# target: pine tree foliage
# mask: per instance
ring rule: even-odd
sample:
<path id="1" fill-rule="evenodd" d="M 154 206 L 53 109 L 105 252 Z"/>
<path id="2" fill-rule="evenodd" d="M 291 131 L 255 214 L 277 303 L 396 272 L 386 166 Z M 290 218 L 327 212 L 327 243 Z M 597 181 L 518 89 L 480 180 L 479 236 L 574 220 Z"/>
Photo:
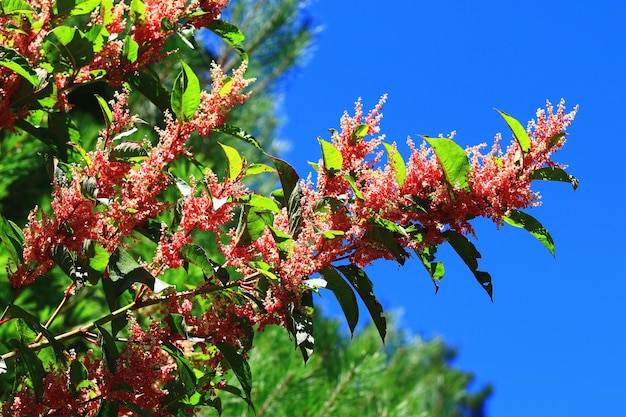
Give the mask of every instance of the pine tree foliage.
<path id="1" fill-rule="evenodd" d="M 224 416 L 289 417 L 299 416 L 316 417 L 340 416 L 345 417 L 387 416 L 426 417 L 483 417 L 485 403 L 491 392 L 491 386 L 482 387 L 477 393 L 469 389 L 474 375 L 451 367 L 456 353 L 438 338 L 427 341 L 419 337 L 410 338 L 395 326 L 391 325 L 384 348 L 373 324 L 368 325 L 351 339 L 340 331 L 339 321 L 321 318 L 315 324 L 316 353 L 306 365 L 302 364 L 300 353 L 296 351 L 286 342 L 284 333 L 277 328 L 268 328 L 255 339 L 256 346 L 250 354 L 254 385 L 253 401 L 256 406 L 256 413 L 236 398 L 224 405 Z"/>

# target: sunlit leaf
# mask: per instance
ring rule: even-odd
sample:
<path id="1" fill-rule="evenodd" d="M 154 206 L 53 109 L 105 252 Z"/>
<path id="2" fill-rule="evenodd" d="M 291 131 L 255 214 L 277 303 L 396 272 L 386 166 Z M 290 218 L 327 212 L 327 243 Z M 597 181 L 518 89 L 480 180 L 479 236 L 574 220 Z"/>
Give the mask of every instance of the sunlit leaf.
<path id="1" fill-rule="evenodd" d="M 262 147 L 257 140 L 253 136 L 242 129 L 236 126 L 228 124 L 224 124 L 213 128 L 214 131 L 222 133 L 227 134 L 250 144 L 262 151 L 263 151 Z"/>
<path id="2" fill-rule="evenodd" d="M 526 129 L 522 126 L 520 122 L 511 116 L 506 113 L 496 109 L 496 110 L 504 119 L 512 132 L 520 147 L 524 153 L 528 152 L 530 150 L 531 142 Z"/>
<path id="3" fill-rule="evenodd" d="M 183 61 L 181 60 L 182 70 L 175 79 L 171 97 L 171 106 L 172 110 L 178 119 L 185 121 L 191 120 L 200 104 L 200 97 L 201 89 L 199 80 L 192 69 Z"/>
<path id="4" fill-rule="evenodd" d="M 24 78 L 35 87 L 39 87 L 39 78 L 36 72 L 30 65 L 24 56 L 15 50 L 4 46 L 0 46 L 0 66 L 3 66 L 15 72 Z"/>
<path id="5" fill-rule="evenodd" d="M 245 38 L 244 34 L 236 26 L 231 23 L 218 19 L 210 23 L 207 27 L 219 36 L 237 52 L 244 62 L 248 60 L 248 56 L 242 45 L 241 45 Z"/>
<path id="6" fill-rule="evenodd" d="M 401 186 L 404 184 L 406 177 L 406 166 L 404 161 L 401 155 L 398 151 L 393 145 L 384 142 L 384 146 L 387 152 L 388 156 L 389 163 L 394 170 L 396 176 L 396 180 L 399 186 Z"/>
<path id="7" fill-rule="evenodd" d="M 362 141 L 363 139 L 367 134 L 369 130 L 369 125 L 367 124 L 361 124 L 355 128 L 349 140 L 350 145 L 354 145 Z"/>
<path id="8" fill-rule="evenodd" d="M 553 167 L 544 167 L 546 168 L 541 168 L 535 171 L 531 174 L 531 179 L 542 180 L 546 180 L 564 182 L 570 183 L 575 191 L 579 184 L 579 180 L 575 177 L 569 174 L 561 168 Z"/>
<path id="9" fill-rule="evenodd" d="M 58 71 L 77 70 L 88 64 L 93 60 L 94 54 L 93 43 L 78 29 L 74 27 L 64 26 L 58 26 L 47 34 L 42 45 L 45 56 L 49 63 L 53 65 L 54 69 Z"/>
<path id="10" fill-rule="evenodd" d="M 324 169 L 327 174 L 332 177 L 336 175 L 342 169 L 343 159 L 341 152 L 332 144 L 320 138 L 318 138 L 321 147 L 324 166 Z"/>
<path id="11" fill-rule="evenodd" d="M 226 157 L 227 169 L 227 175 L 226 175 L 229 180 L 234 180 L 238 178 L 242 171 L 244 166 L 244 161 L 241 155 L 238 150 L 225 144 L 219 143 Z"/>
<path id="12" fill-rule="evenodd" d="M 554 242 L 548 230 L 544 228 L 540 222 L 530 215 L 521 211 L 513 209 L 508 217 L 503 216 L 503 220 L 508 224 L 512 226 L 525 229 L 545 246 L 553 256 L 555 255 L 554 248 Z"/>
<path id="13" fill-rule="evenodd" d="M 423 139 L 431 145 L 441 165 L 446 177 L 448 184 L 452 187 L 458 186 L 460 189 L 465 190 L 469 189 L 468 177 L 471 171 L 471 166 L 469 163 L 465 150 L 452 140 L 447 138 L 434 138 L 423 136 Z"/>

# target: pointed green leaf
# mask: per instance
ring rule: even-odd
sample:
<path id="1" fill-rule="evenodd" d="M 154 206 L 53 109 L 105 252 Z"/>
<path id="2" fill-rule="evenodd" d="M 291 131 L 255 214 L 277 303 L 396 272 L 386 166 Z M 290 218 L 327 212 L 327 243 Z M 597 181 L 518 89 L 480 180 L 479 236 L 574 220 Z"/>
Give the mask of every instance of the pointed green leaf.
<path id="1" fill-rule="evenodd" d="M 398 241 L 397 238 L 403 235 L 407 235 L 405 231 L 400 232 L 396 229 L 390 230 L 391 225 L 399 227 L 391 222 L 383 226 L 379 224 L 371 224 L 370 227 L 364 235 L 364 238 L 380 244 L 385 249 L 395 256 L 397 262 L 401 265 L 405 265 L 404 264 L 409 255 L 404 248 Z"/>
<path id="2" fill-rule="evenodd" d="M 361 191 L 359 190 L 354 177 L 350 175 L 346 175 L 343 177 L 347 180 L 351 187 L 355 195 L 355 197 L 359 199 L 359 200 L 363 200 L 365 198 L 364 197 Z"/>
<path id="3" fill-rule="evenodd" d="M 256 175 L 266 173 L 277 173 L 276 169 L 269 166 L 265 164 L 257 163 L 250 165 L 246 167 L 245 172 L 244 170 L 246 176 L 252 175 Z"/>
<path id="4" fill-rule="evenodd" d="M 385 339 L 387 326 L 385 317 L 383 314 L 382 306 L 373 293 L 373 284 L 363 270 L 355 265 L 347 265 L 337 267 L 356 290 L 366 306 L 379 333 L 383 342 Z"/>
<path id="5" fill-rule="evenodd" d="M 212 277 L 216 271 L 220 266 L 212 260 L 209 257 L 205 249 L 197 244 L 185 244 L 181 250 L 181 256 L 188 261 L 202 269 L 206 273 L 210 274 Z"/>
<path id="6" fill-rule="evenodd" d="M 70 13 L 72 15 L 83 15 L 91 13 L 95 8 L 99 6 L 102 0 L 75 0 L 75 5 L 72 9 Z"/>
<path id="7" fill-rule="evenodd" d="M 128 35 L 124 40 L 122 55 L 131 63 L 137 62 L 139 50 L 139 46 L 137 42 Z"/>
<path id="8" fill-rule="evenodd" d="M 30 65 L 24 56 L 15 50 L 4 46 L 0 46 L 0 66 L 3 66 L 15 72 L 24 78 L 35 87 L 39 87 L 39 78 L 36 72 Z"/>
<path id="9" fill-rule="evenodd" d="M 279 178 L 281 182 L 283 193 L 283 206 L 287 207 L 289 202 L 288 201 L 291 196 L 294 189 L 298 183 L 299 177 L 297 173 L 293 167 L 282 159 L 270 155 L 266 155 L 271 159 L 275 166 L 278 172 Z"/>
<path id="10" fill-rule="evenodd" d="M 320 272 L 326 281 L 326 288 L 332 291 L 344 313 L 348 325 L 353 336 L 359 317 L 359 310 L 356 297 L 353 290 L 335 269 L 331 267 L 326 267 L 320 271 Z"/>
<path id="11" fill-rule="evenodd" d="M 503 219 L 506 223 L 515 227 L 522 228 L 526 230 L 544 245 L 554 257 L 555 254 L 554 249 L 554 242 L 549 232 L 545 229 L 541 223 L 529 214 L 513 209 L 508 217 L 503 216 Z"/>
<path id="12" fill-rule="evenodd" d="M 531 142 L 526 129 L 522 126 L 520 122 L 511 116 L 506 113 L 496 109 L 497 112 L 503 117 L 513 134 L 523 152 L 526 153 L 530 150 Z"/>
<path id="13" fill-rule="evenodd" d="M 437 246 L 425 247 L 422 251 L 415 250 L 416 255 L 417 254 L 425 268 L 429 274 L 435 286 L 436 292 L 438 292 L 439 286 L 438 282 L 442 279 L 445 273 L 445 269 L 443 263 L 435 260 L 435 254 L 437 250 Z"/>
<path id="14" fill-rule="evenodd" d="M 17 265 L 22 259 L 23 246 L 24 235 L 17 225 L 0 214 L 0 240 L 2 244 L 8 251 L 13 262 Z"/>
<path id="15" fill-rule="evenodd" d="M 575 191 L 579 185 L 579 181 L 575 176 L 570 175 L 561 168 L 553 167 L 544 167 L 546 168 L 541 168 L 535 171 L 531 174 L 531 179 L 542 180 L 546 180 L 564 182 L 570 183 Z"/>
<path id="16" fill-rule="evenodd" d="M 469 189 L 468 177 L 471 171 L 471 166 L 469 163 L 465 150 L 452 140 L 447 138 L 434 138 L 422 136 L 432 147 L 442 167 L 449 185 L 454 188 L 458 184 L 460 189 L 465 190 Z"/>
<path id="17" fill-rule="evenodd" d="M 58 71 L 77 70 L 93 61 L 94 53 L 93 42 L 88 39 L 83 32 L 76 28 L 67 26 L 58 26 L 47 34 L 42 46 L 47 61 L 52 64 L 54 69 Z"/>
<path id="18" fill-rule="evenodd" d="M 276 202 L 271 198 L 256 194 L 250 194 L 245 197 L 237 200 L 238 202 L 242 203 L 247 204 L 253 207 L 269 210 L 276 213 L 280 213 L 281 211 Z"/>
<path id="19" fill-rule="evenodd" d="M 21 358 L 24 362 L 29 373 L 37 401 L 41 402 L 44 394 L 43 380 L 45 376 L 45 371 L 41 360 L 39 359 L 34 350 L 30 349 L 21 341 L 16 339 L 13 339 L 8 342 L 19 352 Z"/>
<path id="20" fill-rule="evenodd" d="M 109 153 L 110 158 L 115 161 L 126 162 L 139 162 L 148 158 L 148 154 L 147 152 L 140 143 L 134 142 L 122 142 L 114 147 Z"/>
<path id="21" fill-rule="evenodd" d="M 217 343 L 216 346 L 222 354 L 237 378 L 244 392 L 247 399 L 250 399 L 252 374 L 248 363 L 229 343 Z"/>
<path id="22" fill-rule="evenodd" d="M 102 338 L 101 346 L 106 365 L 110 371 L 114 374 L 116 373 L 117 361 L 119 357 L 120 353 L 118 348 L 115 342 L 115 338 L 104 328 L 100 325 L 96 323 L 96 327 L 100 333 Z"/>
<path id="23" fill-rule="evenodd" d="M 3 0 L 0 6 L 1 13 L 5 15 L 22 14 L 32 14 L 34 11 L 32 7 L 27 3 L 23 0 Z"/>
<path id="24" fill-rule="evenodd" d="M 473 243 L 460 233 L 449 230 L 443 233 L 443 235 L 457 253 L 466 264 L 474 275 L 477 280 L 493 301 L 493 290 L 491 276 L 486 272 L 478 270 L 478 259 L 481 258 L 481 254 L 477 250 Z"/>
<path id="25" fill-rule="evenodd" d="M 318 137 L 321 146 L 324 168 L 325 172 L 332 177 L 336 175 L 342 168 L 343 158 L 339 150 L 332 144 Z"/>
<path id="26" fill-rule="evenodd" d="M 193 117 L 200 104 L 200 97 L 201 89 L 199 80 L 193 71 L 185 62 L 181 61 L 182 69 L 175 80 L 171 98 L 171 108 L 177 118 L 183 121 L 188 121 Z"/>
<path id="27" fill-rule="evenodd" d="M 134 25 L 141 26 L 145 21 L 145 6 L 143 0 L 132 0 L 130 4 L 130 16 Z"/>
<path id="28" fill-rule="evenodd" d="M 252 145 L 258 149 L 263 151 L 262 147 L 257 140 L 253 136 L 242 129 L 236 126 L 228 124 L 224 124 L 213 128 L 214 131 L 226 134 L 246 142 Z"/>
<path id="29" fill-rule="evenodd" d="M 102 112 L 104 118 L 105 124 L 107 129 L 109 129 L 113 121 L 113 117 L 112 112 L 106 100 L 99 95 L 96 94 L 95 96 Z"/>
<path id="30" fill-rule="evenodd" d="M 236 51 L 242 59 L 244 61 L 248 61 L 248 56 L 241 44 L 245 38 L 244 34 L 234 25 L 228 22 L 221 20 L 215 20 L 206 27 L 215 33 L 220 37 Z"/>
<path id="31" fill-rule="evenodd" d="M 11 304 L 8 310 L 11 317 L 23 319 L 31 330 L 38 334 L 41 333 L 48 341 L 52 347 L 58 361 L 65 362 L 64 347 L 45 326 L 40 323 L 37 317 L 17 306 L 18 305 Z"/>
<path id="32" fill-rule="evenodd" d="M 140 68 L 139 73 L 133 72 L 126 77 L 126 81 L 133 89 L 138 91 L 147 98 L 162 112 L 168 109 L 170 109 L 171 97 L 170 93 L 162 86 L 158 75 L 149 67 Z"/>
<path id="33" fill-rule="evenodd" d="M 266 221 L 262 213 L 259 209 L 248 206 L 243 207 L 235 235 L 236 247 L 244 247 L 248 246 L 262 235 L 267 224 L 272 222 Z"/>
<path id="34" fill-rule="evenodd" d="M 312 316 L 313 312 L 313 303 L 312 292 L 309 291 L 303 294 L 300 300 L 300 309 L 295 308 L 292 302 L 289 307 L 290 313 L 290 331 L 295 337 L 295 346 L 300 349 L 305 363 L 308 362 L 314 351 L 313 320 Z"/>
<path id="35" fill-rule="evenodd" d="M 287 208 L 289 223 L 289 232 L 291 236 L 296 240 L 302 228 L 302 201 L 303 195 L 299 183 L 293 190 L 289 199 Z"/>
<path id="36" fill-rule="evenodd" d="M 218 142 L 220 146 L 224 152 L 226 157 L 227 169 L 227 178 L 232 181 L 238 178 L 242 171 L 244 166 L 244 161 L 238 150 L 232 147 L 225 145 L 220 142 Z"/>
<path id="37" fill-rule="evenodd" d="M 387 143 L 383 143 L 388 155 L 389 165 L 394 169 L 396 176 L 396 181 L 401 188 L 406 178 L 406 166 L 404 160 L 401 155 L 398 151 L 393 145 Z"/>
<path id="38" fill-rule="evenodd" d="M 163 344 L 162 347 L 174 360 L 177 366 L 177 373 L 184 388 L 184 390 L 187 395 L 191 395 L 195 392 L 197 379 L 194 372 L 194 368 L 189 361 L 180 350 L 173 345 L 167 344 Z"/>
<path id="39" fill-rule="evenodd" d="M 361 124 L 355 128 L 349 140 L 350 145 L 354 145 L 362 141 L 367 134 L 369 130 L 369 125 L 367 124 Z"/>

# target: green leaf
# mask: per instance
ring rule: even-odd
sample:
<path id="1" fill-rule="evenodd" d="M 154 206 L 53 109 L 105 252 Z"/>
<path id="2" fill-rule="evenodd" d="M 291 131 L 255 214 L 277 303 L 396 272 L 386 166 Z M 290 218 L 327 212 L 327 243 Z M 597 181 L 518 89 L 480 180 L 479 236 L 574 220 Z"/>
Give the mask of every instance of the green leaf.
<path id="1" fill-rule="evenodd" d="M 271 199 L 271 198 L 256 194 L 250 194 L 246 196 L 237 200 L 238 202 L 242 203 L 247 204 L 253 207 L 269 210 L 276 213 L 280 213 L 281 211 L 275 200 Z"/>
<path id="2" fill-rule="evenodd" d="M 173 345 L 165 344 L 161 347 L 176 361 L 178 375 L 183 385 L 186 394 L 191 395 L 195 392 L 197 379 L 194 372 L 194 368 L 186 357 Z"/>
<path id="3" fill-rule="evenodd" d="M 139 48 L 139 44 L 133 39 L 128 35 L 124 40 L 123 50 L 122 55 L 131 63 L 136 62 L 138 58 Z"/>
<path id="4" fill-rule="evenodd" d="M 248 246 L 262 235 L 267 224 L 272 222 L 267 222 L 259 209 L 248 206 L 243 206 L 235 235 L 236 247 L 244 247 Z"/>
<path id="5" fill-rule="evenodd" d="M 404 160 L 398 150 L 392 145 L 384 142 L 384 146 L 387 152 L 388 156 L 389 163 L 395 171 L 397 184 L 401 187 L 404 183 L 406 178 L 406 166 Z"/>
<path id="6" fill-rule="evenodd" d="M 206 27 L 215 33 L 220 37 L 236 51 L 242 59 L 244 61 L 248 61 L 248 56 L 241 44 L 245 39 L 244 34 L 234 25 L 228 22 L 221 20 L 215 20 Z"/>
<path id="7" fill-rule="evenodd" d="M 266 155 L 271 159 L 275 166 L 278 172 L 279 178 L 281 182 L 283 193 L 283 206 L 288 208 L 289 199 L 291 196 L 294 189 L 298 183 L 299 177 L 297 173 L 293 167 L 282 159 L 270 155 Z"/>
<path id="8" fill-rule="evenodd" d="M 23 251 L 23 245 L 24 235 L 17 225 L 0 214 L 0 241 L 9 252 L 11 258 L 15 264 L 19 263 L 22 259 Z"/>
<path id="9" fill-rule="evenodd" d="M 71 10 L 70 14 L 75 16 L 76 15 L 82 15 L 91 13 L 95 8 L 99 6 L 102 0 L 73 0 L 76 1 L 75 6 Z"/>
<path id="10" fill-rule="evenodd" d="M 15 50 L 4 46 L 0 46 L 0 66 L 3 66 L 15 72 L 27 80 L 35 87 L 39 87 L 39 78 L 36 72 L 30 65 L 24 56 Z"/>
<path id="11" fill-rule="evenodd" d="M 265 164 L 260 163 L 257 163 L 247 166 L 244 172 L 246 176 L 252 175 L 256 175 L 266 173 L 277 173 L 276 169 L 269 166 Z"/>
<path id="12" fill-rule="evenodd" d="M 466 264 L 474 275 L 477 280 L 483 288 L 488 294 L 491 300 L 493 300 L 493 288 L 490 274 L 486 272 L 478 270 L 478 259 L 481 258 L 481 254 L 477 250 L 473 243 L 460 233 L 448 230 L 442 234 L 461 258 Z"/>
<path id="13" fill-rule="evenodd" d="M 117 417 L 119 410 L 119 403 L 107 401 L 106 399 L 102 399 L 96 414 L 94 417 Z"/>
<path id="14" fill-rule="evenodd" d="M 64 347 L 61 343 L 57 341 L 53 334 L 44 326 L 39 322 L 38 318 L 14 304 L 11 304 L 8 310 L 11 317 L 23 319 L 30 329 L 38 334 L 41 333 L 48 341 L 52 347 L 58 361 L 63 363 L 65 362 Z"/>
<path id="15" fill-rule="evenodd" d="M 88 373 L 86 368 L 81 362 L 77 361 L 73 361 L 70 365 L 69 369 L 70 381 L 71 386 L 74 392 L 76 392 L 78 386 L 84 381 L 88 379 Z"/>
<path id="16" fill-rule="evenodd" d="M 51 258 L 59 268 L 79 286 L 84 285 L 88 276 L 88 272 L 78 260 L 76 254 L 72 253 L 65 246 L 57 245 L 52 249 Z"/>
<path id="17" fill-rule="evenodd" d="M 93 244 L 93 255 L 89 259 L 89 266 L 96 271 L 100 273 L 103 273 L 108 265 L 110 257 L 110 254 L 97 242 Z"/>
<path id="18" fill-rule="evenodd" d="M 141 26 L 145 21 L 145 6 L 143 0 L 132 0 L 130 4 L 130 16 L 133 24 L 137 26 Z"/>
<path id="19" fill-rule="evenodd" d="M 258 149 L 263 151 L 262 147 L 257 140 L 253 136 L 242 129 L 236 126 L 228 124 L 223 124 L 212 129 L 215 131 L 226 134 L 246 142 L 252 145 Z"/>
<path id="20" fill-rule="evenodd" d="M 449 186 L 453 188 L 458 184 L 460 189 L 465 190 L 469 189 L 468 177 L 471 171 L 471 166 L 469 163 L 466 152 L 457 144 L 453 140 L 446 138 L 434 138 L 423 136 L 421 137 L 431 145 L 441 165 L 446 177 Z"/>
<path id="21" fill-rule="evenodd" d="M 570 183 L 575 191 L 579 185 L 579 181 L 575 176 L 570 175 L 561 168 L 553 167 L 544 167 L 546 168 L 541 168 L 535 171 L 531 174 L 531 179 L 542 180 L 546 180 L 564 182 Z"/>
<path id="22" fill-rule="evenodd" d="M 56 71 L 77 70 L 93 61 L 94 53 L 93 43 L 78 29 L 74 27 L 62 26 L 58 26 L 47 34 L 42 45 L 43 50 L 46 58 Z"/>
<path id="23" fill-rule="evenodd" d="M 30 349 L 21 341 L 16 339 L 13 339 L 8 342 L 19 352 L 21 358 L 26 366 L 31 380 L 37 401 L 42 402 L 44 390 L 43 383 L 43 379 L 45 376 L 45 371 L 41 360 L 39 359 L 34 350 Z"/>
<path id="24" fill-rule="evenodd" d="M 554 246 L 554 242 L 549 232 L 543 226 L 540 222 L 530 215 L 521 211 L 513 209 L 508 217 L 503 216 L 503 220 L 508 224 L 512 226 L 525 229 L 545 246 L 554 257 L 555 255 Z"/>
<path id="25" fill-rule="evenodd" d="M 145 67 L 140 69 L 138 73 L 133 72 L 126 77 L 126 82 L 135 90 L 139 92 L 147 98 L 162 112 L 170 109 L 171 98 L 170 94 L 161 84 L 159 76 L 150 67 Z"/>
<path id="26" fill-rule="evenodd" d="M 224 153 L 226 157 L 227 169 L 227 178 L 232 181 L 237 179 L 241 173 L 243 169 L 244 165 L 244 161 L 239 151 L 232 147 L 225 145 L 220 142 L 218 142 Z"/>
<path id="27" fill-rule="evenodd" d="M 200 97 L 201 89 L 199 80 L 193 71 L 185 62 L 181 61 L 182 69 L 175 80 L 172 92 L 171 101 L 171 108 L 177 118 L 183 121 L 188 121 L 193 117 L 200 104 Z"/>
<path id="28" fill-rule="evenodd" d="M 415 250 L 415 252 L 418 256 L 429 274 L 435 286 L 435 291 L 437 292 L 439 288 L 438 282 L 442 279 L 445 273 L 445 269 L 442 262 L 435 261 L 435 254 L 437 250 L 437 246 L 433 246 L 427 247 L 422 251 Z"/>
<path id="29" fill-rule="evenodd" d="M 369 130 L 369 125 L 367 124 L 362 124 L 358 126 L 357 126 L 351 135 L 349 142 L 352 146 L 362 141 L 367 134 Z"/>
<path id="30" fill-rule="evenodd" d="M 22 0 L 3 0 L 0 4 L 0 9 L 4 15 L 23 14 L 32 14 L 34 11 L 32 7 L 29 4 Z"/>
<path id="31" fill-rule="evenodd" d="M 244 392 L 247 399 L 250 399 L 252 375 L 248 362 L 228 343 L 217 343 L 216 346 L 222 354 L 237 378 Z"/>
<path id="32" fill-rule="evenodd" d="M 103 115 L 105 123 L 107 129 L 109 129 L 113 121 L 113 117 L 112 112 L 108 104 L 104 98 L 99 95 L 95 95 L 96 98 Z"/>
<path id="33" fill-rule="evenodd" d="M 123 142 L 112 148 L 108 155 L 112 160 L 122 162 L 139 162 L 147 159 L 148 155 L 147 151 L 143 147 L 140 143 L 134 142 Z"/>
<path id="34" fill-rule="evenodd" d="M 526 153 L 530 150 L 531 142 L 526 129 L 522 126 L 520 122 L 511 116 L 506 113 L 496 109 L 497 112 L 503 117 L 513 134 L 523 152 Z"/>
<path id="35" fill-rule="evenodd" d="M 335 269 L 331 267 L 325 267 L 320 272 L 326 281 L 326 288 L 332 291 L 344 313 L 345 316 L 352 335 L 354 335 L 354 331 L 358 322 L 359 316 L 359 310 L 356 297 L 353 290 Z"/>
<path id="36" fill-rule="evenodd" d="M 403 231 L 401 232 L 394 228 L 390 228 L 389 224 L 382 225 L 380 224 L 371 224 L 370 227 L 364 235 L 364 238 L 380 244 L 383 248 L 387 250 L 392 254 L 393 254 L 399 264 L 403 266 L 409 255 L 404 248 L 396 239 L 407 232 Z M 394 226 L 399 227 L 391 222 L 388 222 Z"/>
<path id="37" fill-rule="evenodd" d="M 325 172 L 331 177 L 335 176 L 342 168 L 343 158 L 339 150 L 332 144 L 318 137 L 321 147 L 324 166 Z"/>
<path id="38" fill-rule="evenodd" d="M 181 256 L 188 261 L 197 266 L 205 272 L 212 276 L 221 269 L 220 265 L 210 259 L 205 249 L 197 244 L 185 244 L 181 250 Z"/>
<path id="39" fill-rule="evenodd" d="M 373 284 L 363 270 L 355 265 L 345 265 L 337 267 L 352 285 L 356 290 L 366 306 L 379 333 L 383 342 L 385 339 L 387 326 L 385 317 L 383 314 L 382 306 L 373 293 Z"/>
<path id="40" fill-rule="evenodd" d="M 117 362 L 116 362 L 119 357 L 120 353 L 115 341 L 114 337 L 108 331 L 98 324 L 95 325 L 102 337 L 102 341 L 101 346 L 106 364 L 111 373 L 115 374 L 116 372 Z"/>
<path id="41" fill-rule="evenodd" d="M 303 199 L 302 191 L 299 185 L 297 185 L 293 190 L 289 199 L 287 208 L 289 224 L 289 234 L 296 240 L 302 228 L 302 197 Z"/>
<path id="42" fill-rule="evenodd" d="M 295 336 L 295 346 L 300 349 L 305 363 L 308 362 L 314 351 L 313 320 L 312 316 L 313 312 L 313 303 L 312 292 L 309 291 L 303 294 L 300 300 L 300 309 L 296 308 L 292 302 L 289 306 L 290 314 L 290 332 Z M 301 311 L 302 308 L 306 311 Z"/>
<path id="43" fill-rule="evenodd" d="M 359 190 L 354 177 L 348 174 L 344 175 L 344 179 L 346 179 L 350 185 L 355 195 L 355 197 L 359 199 L 359 200 L 363 200 L 365 198 L 364 197 L 361 191 Z"/>

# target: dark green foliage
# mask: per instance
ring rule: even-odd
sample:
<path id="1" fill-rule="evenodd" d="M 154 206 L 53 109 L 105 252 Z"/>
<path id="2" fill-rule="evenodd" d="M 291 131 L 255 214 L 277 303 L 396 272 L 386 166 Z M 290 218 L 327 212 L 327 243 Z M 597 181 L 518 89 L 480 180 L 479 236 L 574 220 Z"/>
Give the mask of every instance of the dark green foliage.
<path id="1" fill-rule="evenodd" d="M 269 328 L 255 337 L 255 348 L 251 351 L 249 363 L 255 374 L 251 398 L 256 406 L 256 414 L 237 398 L 225 397 L 223 416 L 272 417 L 328 416 L 355 417 L 380 416 L 479 417 L 484 415 L 484 405 L 492 389 L 487 386 L 475 391 L 469 389 L 474 375 L 453 368 L 451 364 L 456 354 L 439 339 L 425 341 L 420 338 L 410 338 L 401 332 L 392 324 L 389 328 L 385 348 L 381 344 L 377 329 L 371 323 L 351 339 L 340 331 L 339 322 L 321 318 L 316 314 L 315 325 L 316 353 L 304 367 L 299 353 L 289 344 L 283 331 L 278 328 Z"/>

